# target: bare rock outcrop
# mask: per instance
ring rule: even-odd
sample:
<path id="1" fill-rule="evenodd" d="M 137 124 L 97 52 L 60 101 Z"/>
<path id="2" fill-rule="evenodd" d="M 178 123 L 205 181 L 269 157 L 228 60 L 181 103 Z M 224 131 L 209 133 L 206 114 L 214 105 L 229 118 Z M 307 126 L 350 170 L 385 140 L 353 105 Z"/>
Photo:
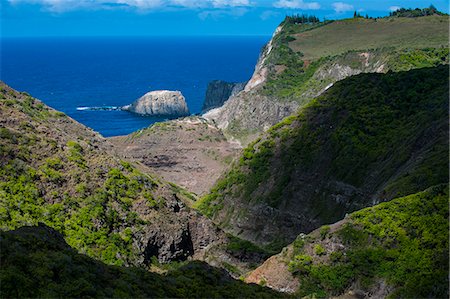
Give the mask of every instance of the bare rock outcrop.
<path id="1" fill-rule="evenodd" d="M 222 106 L 230 97 L 234 96 L 244 89 L 246 82 L 240 83 L 232 83 L 219 80 L 214 80 L 209 83 L 207 89 L 204 103 L 202 109 L 202 114 L 212 109 Z"/>
<path id="2" fill-rule="evenodd" d="M 143 115 L 162 116 L 167 116 L 180 117 L 190 115 L 189 110 L 184 97 L 180 91 L 157 90 L 149 92 L 131 104 L 121 108 L 124 110 Z"/>

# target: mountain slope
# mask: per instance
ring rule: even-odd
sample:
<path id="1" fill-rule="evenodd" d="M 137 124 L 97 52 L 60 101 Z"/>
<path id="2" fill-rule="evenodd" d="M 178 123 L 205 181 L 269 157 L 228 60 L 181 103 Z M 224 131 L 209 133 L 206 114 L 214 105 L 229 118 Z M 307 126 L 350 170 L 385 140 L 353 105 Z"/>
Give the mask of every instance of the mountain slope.
<path id="1" fill-rule="evenodd" d="M 366 19 L 360 18 L 309 24 L 301 24 L 288 18 L 278 27 L 270 41 L 263 51 L 251 79 L 246 86 L 244 91 L 231 98 L 221 107 L 207 113 L 203 116 L 214 121 L 227 135 L 239 139 L 244 145 L 256 139 L 259 133 L 266 130 L 308 103 L 338 81 L 355 74 L 371 72 L 385 73 L 390 70 L 397 71 L 436 66 L 448 62 L 448 16 L 429 16 L 417 18 L 400 18 Z"/>
<path id="2" fill-rule="evenodd" d="M 176 185 L 164 182 L 150 174 L 144 174 L 133 165 L 118 158 L 112 145 L 108 140 L 63 114 L 50 108 L 25 93 L 20 93 L 1 83 L 0 88 L 0 230 L 9 230 L 42 222 L 62 233 L 68 244 L 80 252 L 109 264 L 153 268 L 161 263 L 191 259 L 205 260 L 212 265 L 226 268 L 237 277 L 262 261 L 266 255 L 260 252 L 250 253 L 245 250 L 228 250 L 237 241 L 219 229 L 208 219 L 189 207 L 194 200 L 193 196 Z"/>
<path id="3" fill-rule="evenodd" d="M 290 242 L 301 232 L 309 232 L 325 223 L 331 223 L 343 218 L 346 213 L 397 197 L 417 192 L 431 186 L 448 181 L 448 66 L 384 74 L 363 74 L 351 77 L 339 82 L 301 111 L 298 115 L 287 118 L 245 149 L 241 158 L 233 167 L 197 205 L 200 210 L 225 229 L 241 237 L 264 245 L 279 246 Z"/>
<path id="4" fill-rule="evenodd" d="M 351 50 L 356 51 L 379 48 L 394 48 L 399 49 L 416 48 L 420 49 L 425 48 L 437 48 L 443 46 L 443 42 L 448 36 L 448 16 L 427 16 L 416 18 L 390 18 L 368 19 L 360 18 L 334 21 L 325 26 L 321 26 L 314 29 L 298 33 L 293 32 L 290 34 L 295 40 L 289 42 L 289 47 L 295 52 L 301 52 L 304 60 L 315 60 L 322 57 L 339 55 Z"/>
<path id="5" fill-rule="evenodd" d="M 230 162 L 237 156 L 241 148 L 238 144 L 229 142 L 218 128 L 204 119 L 192 116 L 191 117 L 158 123 L 134 133 L 124 136 L 109 138 L 121 156 L 139 163 L 145 168 L 145 172 L 156 173 L 166 180 L 177 184 L 198 195 L 205 195 L 228 166 Z"/>
<path id="6" fill-rule="evenodd" d="M 327 297 L 345 294 L 342 298 L 447 298 L 449 294 L 448 282 L 449 260 L 448 185 L 439 185 L 419 193 L 387 202 L 351 214 L 343 220 L 330 226 L 324 226 L 308 235 L 300 235 L 293 244 L 286 248 L 279 254 L 271 258 L 247 277 L 246 281 L 263 283 L 279 290 L 285 290 L 287 286 L 295 286 L 289 290 L 301 297 L 306 296 Z"/>
<path id="7" fill-rule="evenodd" d="M 256 285 L 250 285 L 240 281 L 231 279 L 225 271 L 216 269 L 200 262 L 192 262 L 173 269 L 164 275 L 149 272 L 139 268 L 129 267 L 108 266 L 83 255 L 79 254 L 65 243 L 63 237 L 53 229 L 41 224 L 37 227 L 22 227 L 16 230 L 7 232 L 0 232 L 1 259 L 0 278 L 2 285 L 0 292 L 0 297 L 5 298 L 102 298 L 232 298 L 240 297 L 251 298 L 289 298 L 285 295 Z"/>
<path id="8" fill-rule="evenodd" d="M 139 265 L 147 264 L 153 254 L 161 261 L 184 259 L 193 254 L 193 238 L 195 227 L 188 227 L 192 217 L 197 222 L 202 222 L 195 213 L 190 211 L 182 200 L 189 200 L 182 192 L 152 176 L 142 174 L 130 164 L 115 157 L 112 153 L 112 146 L 107 140 L 61 113 L 46 106 L 39 101 L 26 94 L 17 92 L 2 84 L 0 106 L 0 178 L 0 227 L 4 230 L 14 229 L 25 225 L 34 225 L 43 222 L 63 233 L 68 243 L 80 251 L 110 264 Z M 159 249 L 153 253 L 148 250 L 154 246 Z M 164 232 L 171 232 L 170 236 Z"/>

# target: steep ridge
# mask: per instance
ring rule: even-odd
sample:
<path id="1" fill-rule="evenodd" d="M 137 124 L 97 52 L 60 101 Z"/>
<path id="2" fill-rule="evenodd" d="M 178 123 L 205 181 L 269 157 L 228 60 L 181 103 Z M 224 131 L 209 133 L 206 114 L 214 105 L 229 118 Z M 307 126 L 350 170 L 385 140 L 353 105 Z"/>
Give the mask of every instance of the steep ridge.
<path id="1" fill-rule="evenodd" d="M 256 139 L 261 132 L 266 130 L 280 121 L 285 117 L 293 114 L 300 108 L 322 93 L 337 81 L 358 73 L 398 71 L 434 66 L 448 62 L 448 31 L 449 21 L 447 16 L 429 16 L 417 18 L 403 18 L 393 17 L 377 19 L 366 19 L 360 18 L 309 24 L 300 24 L 291 19 L 287 19 L 278 27 L 269 43 L 262 52 L 253 76 L 247 84 L 244 91 L 229 99 L 222 107 L 211 110 L 203 116 L 214 121 L 227 135 L 235 137 L 245 145 Z"/>
<path id="2" fill-rule="evenodd" d="M 189 207 L 195 199 L 190 193 L 173 184 L 167 183 L 149 173 L 145 174 L 129 162 L 117 158 L 112 144 L 106 139 L 63 114 L 48 107 L 38 100 L 25 93 L 20 93 L 1 83 L 0 88 L 0 230 L 10 230 L 42 222 L 60 232 L 68 244 L 80 252 L 109 264 L 153 268 L 163 263 L 196 259 L 207 261 L 211 264 L 229 269 L 236 276 L 240 275 L 261 262 L 268 255 L 238 250 L 228 250 L 237 241 L 219 229 L 208 219 Z"/>
<path id="3" fill-rule="evenodd" d="M 342 295 L 337 298 L 447 298 L 449 294 L 448 278 L 449 260 L 448 185 L 439 185 L 419 193 L 380 204 L 351 214 L 343 220 L 330 226 L 324 226 L 307 235 L 299 235 L 294 243 L 283 249 L 281 253 L 272 257 L 247 277 L 245 281 L 263 284 L 279 290 L 295 293 L 297 297 L 328 297 Z"/>
<path id="4" fill-rule="evenodd" d="M 54 230 L 41 224 L 34 227 L 22 227 L 16 230 L 7 232 L 0 232 L 0 259 L 1 263 L 0 274 L 2 285 L 0 289 L 0 297 L 5 298 L 153 298 L 276 298 L 289 298 L 289 296 L 252 284 L 247 284 L 241 281 L 232 279 L 225 271 L 213 268 L 204 263 L 198 262 L 192 262 L 167 270 L 162 274 L 151 273 L 140 268 L 109 266 L 78 253 L 66 244 L 62 236 Z"/>
<path id="5" fill-rule="evenodd" d="M 243 238 L 271 248 L 278 248 L 291 242 L 300 232 L 307 233 L 326 223 L 332 223 L 343 218 L 345 214 L 383 201 L 417 192 L 431 186 L 448 181 L 448 65 L 396 73 L 380 74 L 360 74 L 338 82 L 294 116 L 286 118 L 245 149 L 240 159 L 227 174 L 220 179 L 210 193 L 197 203 L 199 210 L 210 217 L 224 229 Z"/>

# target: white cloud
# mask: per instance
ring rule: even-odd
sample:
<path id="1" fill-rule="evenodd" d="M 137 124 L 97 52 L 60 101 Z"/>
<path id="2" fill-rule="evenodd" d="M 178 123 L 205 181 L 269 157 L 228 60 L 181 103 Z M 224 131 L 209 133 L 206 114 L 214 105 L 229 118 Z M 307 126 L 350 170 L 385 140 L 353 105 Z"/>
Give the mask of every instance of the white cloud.
<path id="1" fill-rule="evenodd" d="M 400 6 L 390 6 L 389 9 L 391 12 L 395 11 L 401 8 Z"/>
<path id="2" fill-rule="evenodd" d="M 320 4 L 317 2 L 305 2 L 302 0 L 277 0 L 273 5 L 274 7 L 279 8 L 298 9 L 313 10 L 320 9 Z"/>
<path id="3" fill-rule="evenodd" d="M 102 9 L 125 8 L 133 8 L 141 10 L 148 10 L 158 8 L 174 7 L 193 8 L 222 8 L 245 7 L 251 6 L 253 4 L 248 0 L 7 0 L 12 4 L 24 3 L 41 5 L 41 6 L 50 11 L 60 12 L 81 9 Z"/>
<path id="4" fill-rule="evenodd" d="M 221 7 L 219 8 L 228 7 L 242 7 L 251 6 L 251 4 L 249 0 L 212 0 L 212 6 L 215 7 Z"/>
<path id="5" fill-rule="evenodd" d="M 166 4 L 166 0 L 7 0 L 13 5 L 23 3 L 34 4 L 41 5 L 45 9 L 54 12 L 62 12 L 80 9 L 107 9 L 129 7 L 139 9 L 150 9 L 163 6 Z"/>
<path id="6" fill-rule="evenodd" d="M 265 11 L 260 14 L 260 18 L 264 21 L 272 18 L 280 16 L 280 12 L 269 10 L 267 10 Z"/>
<path id="7" fill-rule="evenodd" d="M 143 9 L 148 9 L 158 7 L 164 5 L 164 0 L 114 0 L 109 2 L 127 5 L 131 7 L 135 7 Z M 99 1 L 94 0 L 89 2 L 99 2 L 100 4 L 108 1 Z"/>
<path id="8" fill-rule="evenodd" d="M 353 5 L 342 2 L 336 2 L 332 4 L 332 5 L 334 9 L 337 13 L 341 13 L 351 11 L 355 10 L 354 9 Z"/>
<path id="9" fill-rule="evenodd" d="M 172 0 L 171 3 L 175 6 L 187 7 L 192 8 L 201 7 L 204 5 L 204 1 L 188 0 Z"/>
<path id="10" fill-rule="evenodd" d="M 207 10 L 203 11 L 198 14 L 198 17 L 203 20 L 210 18 L 216 20 L 225 17 L 229 16 L 234 17 L 236 18 L 241 17 L 247 13 L 248 9 L 241 7 L 231 10 Z"/>

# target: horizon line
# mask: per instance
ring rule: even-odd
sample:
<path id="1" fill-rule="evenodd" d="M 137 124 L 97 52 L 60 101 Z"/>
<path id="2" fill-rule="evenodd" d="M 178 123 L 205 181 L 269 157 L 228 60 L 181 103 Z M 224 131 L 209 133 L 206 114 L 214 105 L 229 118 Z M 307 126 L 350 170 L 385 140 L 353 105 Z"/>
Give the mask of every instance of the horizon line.
<path id="1" fill-rule="evenodd" d="M 271 37 L 272 33 L 268 34 L 192 34 L 174 35 L 176 34 L 159 35 L 161 34 L 149 35 L 35 35 L 31 36 L 27 35 L 19 35 L 3 36 L 5 35 L 0 36 L 0 39 L 17 38 L 123 38 L 146 37 L 182 37 L 180 38 L 187 37 L 185 38 L 196 37 Z"/>

